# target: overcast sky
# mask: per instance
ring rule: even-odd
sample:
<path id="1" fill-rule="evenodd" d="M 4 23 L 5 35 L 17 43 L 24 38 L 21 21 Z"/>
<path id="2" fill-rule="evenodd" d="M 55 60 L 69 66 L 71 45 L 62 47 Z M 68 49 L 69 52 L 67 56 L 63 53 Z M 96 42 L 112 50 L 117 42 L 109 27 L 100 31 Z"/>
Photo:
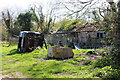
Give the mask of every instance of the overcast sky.
<path id="1" fill-rule="evenodd" d="M 12 11 L 21 12 L 27 10 L 31 4 L 38 3 L 38 4 L 41 4 L 43 7 L 44 8 L 44 11 L 42 11 L 46 13 L 46 11 L 45 10 L 47 10 L 47 9 L 49 6 L 47 5 L 49 2 L 54 2 L 58 0 L 0 0 L 0 12 L 7 9 L 12 10 Z M 117 2 L 118 0 L 114 0 L 114 2 Z M 68 1 L 68 0 L 63 0 L 63 1 Z M 86 0 L 81 0 L 81 1 L 86 1 Z M 72 0 L 72 1 L 74 1 Z M 71 0 L 70 0 L 71 1 Z M 87 0 L 88 1 L 88 0 Z"/>
<path id="2" fill-rule="evenodd" d="M 0 0 L 0 11 L 6 9 L 14 8 L 15 9 L 15 8 L 19 8 L 19 9 L 27 9 L 29 5 L 34 3 L 39 3 L 45 6 L 47 2 L 48 3 L 48 2 L 51 2 L 51 1 L 54 2 L 55 0 Z M 114 0 L 115 2 L 119 0 Z M 83 0 L 80 1 L 83 1 Z M 84 1 L 85 1 L 85 0 Z"/>
<path id="3" fill-rule="evenodd" d="M 2 11 L 6 9 L 12 9 L 17 10 L 15 9 L 20 9 L 20 11 L 23 10 L 29 9 L 28 8 L 31 4 L 38 3 L 42 5 L 42 6 L 46 6 L 46 4 L 50 2 L 54 2 L 56 0 L 0 0 L 0 11 Z"/>

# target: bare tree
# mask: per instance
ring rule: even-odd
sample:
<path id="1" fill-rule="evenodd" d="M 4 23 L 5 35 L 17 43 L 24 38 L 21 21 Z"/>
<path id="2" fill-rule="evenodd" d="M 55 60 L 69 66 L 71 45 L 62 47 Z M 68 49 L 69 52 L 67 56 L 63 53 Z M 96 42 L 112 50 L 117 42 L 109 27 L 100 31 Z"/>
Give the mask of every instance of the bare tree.
<path id="1" fill-rule="evenodd" d="M 47 11 L 46 15 L 45 13 L 46 21 L 47 25 L 46 23 L 47 28 L 47 32 L 50 32 L 50 29 L 53 28 L 56 18 L 56 12 L 55 14 L 56 11 L 55 6 L 56 8 L 55 4 L 50 2 L 50 4 L 49 2 L 47 6 L 50 6 L 46 9 Z"/>
<path id="2" fill-rule="evenodd" d="M 31 10 L 33 14 L 34 20 L 37 24 L 37 31 L 40 27 L 40 32 L 42 32 L 46 33 L 47 32 L 48 34 L 51 28 L 51 26 L 54 26 L 54 23 L 56 18 L 54 13 L 55 11 L 54 4 L 50 3 L 46 6 L 50 6 L 46 9 L 47 8 L 43 9 L 45 8 L 41 5 L 39 4 L 33 4 Z M 45 14 L 43 11 L 45 11 L 46 10 Z"/>
<path id="3" fill-rule="evenodd" d="M 106 8 L 107 8 L 108 2 L 107 4 L 106 0 L 84 0 L 86 1 L 78 0 L 68 0 L 62 1 L 64 0 L 59 0 L 59 2 L 57 3 L 63 10 L 65 7 L 66 11 L 66 14 L 65 15 L 69 16 L 67 17 L 71 16 L 75 17 L 76 15 L 76 18 L 83 19 L 88 18 L 86 19 L 90 18 L 94 18 L 97 17 L 93 15 L 93 11 L 97 11 L 99 13 L 99 9 L 102 10 Z M 99 15 L 100 17 L 100 14 L 98 14 Z"/>
<path id="4" fill-rule="evenodd" d="M 41 5 L 40 4 L 38 8 L 35 4 L 34 4 L 32 8 L 31 9 L 31 10 L 33 14 L 33 18 L 34 20 L 37 24 L 37 30 L 39 31 L 40 28 L 40 32 L 43 32 L 43 28 L 44 24 L 43 26 L 44 21 L 44 17 L 42 9 L 43 9 Z"/>
<path id="5" fill-rule="evenodd" d="M 5 24 L 4 28 L 6 26 L 8 34 L 7 39 L 7 40 L 9 43 L 8 47 L 9 46 L 11 45 L 10 39 L 10 35 L 11 37 L 12 35 L 11 29 L 14 27 L 13 22 L 12 15 L 11 15 L 9 10 L 7 10 L 6 13 L 2 11 L 2 14 L 3 24 Z M 2 27 L 3 27 L 3 26 L 2 25 Z"/>
<path id="6" fill-rule="evenodd" d="M 13 28 L 13 22 L 12 17 L 9 10 L 8 9 L 5 15 L 5 12 L 2 12 L 2 16 L 3 20 L 4 21 L 6 26 L 8 30 L 8 33 L 11 33 L 10 29 Z"/>

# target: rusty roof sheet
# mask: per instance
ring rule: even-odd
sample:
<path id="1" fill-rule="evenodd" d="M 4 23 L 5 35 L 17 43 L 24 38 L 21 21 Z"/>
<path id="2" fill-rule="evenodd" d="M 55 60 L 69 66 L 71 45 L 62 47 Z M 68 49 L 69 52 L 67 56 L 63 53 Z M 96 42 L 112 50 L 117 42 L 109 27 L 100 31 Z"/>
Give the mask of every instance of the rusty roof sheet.
<path id="1" fill-rule="evenodd" d="M 74 28 L 72 31 L 82 32 L 83 31 L 98 31 L 103 30 L 99 28 L 101 27 L 97 26 L 97 24 L 87 23 L 83 23 L 85 24 L 82 24 L 78 27 Z"/>

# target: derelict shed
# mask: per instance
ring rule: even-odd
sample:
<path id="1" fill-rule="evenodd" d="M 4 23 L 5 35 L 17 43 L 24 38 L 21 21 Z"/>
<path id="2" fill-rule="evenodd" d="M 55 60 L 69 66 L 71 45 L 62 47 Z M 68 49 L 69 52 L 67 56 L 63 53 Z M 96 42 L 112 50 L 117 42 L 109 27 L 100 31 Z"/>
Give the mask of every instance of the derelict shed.
<path id="1" fill-rule="evenodd" d="M 93 48 L 98 48 L 103 47 L 106 45 L 102 42 L 104 41 L 106 36 L 106 32 L 101 29 L 100 28 L 100 27 L 95 24 L 85 23 L 87 24 L 83 24 L 78 27 L 75 28 L 71 31 L 59 31 L 55 33 L 51 34 L 46 34 L 45 38 L 46 38 L 48 44 L 54 45 L 58 45 L 59 40 L 60 41 L 62 42 L 64 46 L 68 46 L 68 41 L 69 41 L 74 44 L 75 47 L 76 45 L 75 46 L 76 43 L 78 47 L 78 44 L 80 48 L 86 48 L 84 49 Z"/>
<path id="2" fill-rule="evenodd" d="M 78 40 L 78 33 L 69 31 L 58 31 L 58 32 L 51 34 L 47 34 L 45 35 L 45 39 L 46 39 L 48 44 L 54 45 L 58 45 L 58 42 L 61 41 L 63 45 L 67 47 L 68 45 L 68 41 L 73 42 L 77 42 Z"/>
<path id="3" fill-rule="evenodd" d="M 82 27 L 78 27 L 72 30 L 75 31 L 78 33 L 78 42 L 81 48 L 98 48 L 103 47 L 106 45 L 102 42 L 105 40 L 106 32 L 101 29 L 100 28 L 100 27 L 95 24 L 91 24 L 85 23 L 87 24 L 82 25 Z"/>

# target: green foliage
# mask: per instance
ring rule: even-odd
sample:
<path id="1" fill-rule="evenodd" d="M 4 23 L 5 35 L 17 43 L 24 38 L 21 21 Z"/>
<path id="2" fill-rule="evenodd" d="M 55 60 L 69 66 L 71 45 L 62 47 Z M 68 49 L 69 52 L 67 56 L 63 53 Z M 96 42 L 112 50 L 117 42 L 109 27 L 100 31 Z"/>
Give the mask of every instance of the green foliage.
<path id="1" fill-rule="evenodd" d="M 65 62 L 75 65 L 79 64 L 78 63 L 72 60 L 68 60 Z"/>
<path id="2" fill-rule="evenodd" d="M 115 61 L 117 65 L 120 65 L 119 61 L 120 59 L 120 57 L 117 56 L 120 56 L 119 51 L 120 53 L 119 48 L 120 50 L 120 39 L 119 41 L 120 37 L 120 19 L 119 21 L 120 17 L 120 5 L 119 7 L 120 2 L 119 0 L 116 6 L 115 5 L 114 1 L 112 4 L 109 2 L 111 10 L 108 11 L 108 15 L 105 15 L 104 18 L 105 25 L 106 25 L 104 29 L 107 33 L 108 31 L 108 34 L 106 38 L 106 44 L 109 45 L 113 45 L 112 48 L 113 49 L 107 50 L 110 52 L 108 53 L 110 56 L 112 60 L 113 58 L 113 61 Z M 106 50 L 105 52 L 107 52 Z"/>
<path id="3" fill-rule="evenodd" d="M 118 69 L 112 69 L 112 67 L 110 66 L 106 66 L 102 68 L 101 71 L 96 72 L 94 75 L 95 76 L 97 76 L 103 78 L 111 78 L 115 80 L 119 80 L 120 78 L 120 73 L 119 75 L 120 72 L 120 71 L 116 70 Z"/>
<path id="4" fill-rule="evenodd" d="M 98 67 L 101 68 L 107 66 L 109 66 L 111 64 L 111 60 L 110 57 L 106 56 L 105 56 L 101 58 L 98 58 L 93 64 L 94 67 Z"/>
<path id="5" fill-rule="evenodd" d="M 60 22 L 56 24 L 58 25 L 57 28 L 58 26 L 58 31 L 62 31 L 64 29 L 65 25 L 66 24 L 70 22 L 70 20 L 68 19 L 64 19 Z"/>
<path id="6" fill-rule="evenodd" d="M 95 55 L 96 54 L 95 51 L 89 51 L 85 54 L 88 55 Z"/>
<path id="7" fill-rule="evenodd" d="M 120 71 L 116 70 L 118 69 L 112 69 L 112 67 L 111 66 L 107 66 L 102 68 L 103 69 L 103 73 L 102 77 L 105 78 L 109 78 L 120 79 L 120 73 L 119 75 L 120 72 Z"/>
<path id="8" fill-rule="evenodd" d="M 21 28 L 18 22 L 19 21 L 15 21 L 14 23 L 14 27 L 12 28 L 10 29 L 12 30 L 10 30 L 13 35 L 19 35 L 19 33 L 21 30 Z"/>
<path id="9" fill-rule="evenodd" d="M 32 28 L 32 22 L 31 24 L 32 18 L 32 14 L 29 12 L 24 13 L 19 14 L 18 18 L 17 16 L 17 20 L 20 26 L 22 27 L 21 30 L 28 31 L 30 31 L 31 26 Z"/>
<path id="10" fill-rule="evenodd" d="M 84 61 L 86 59 L 79 57 L 77 58 L 72 59 L 75 61 L 81 62 L 79 61 Z"/>
<path id="11" fill-rule="evenodd" d="M 98 68 L 100 67 L 93 68 L 93 64 L 91 63 L 94 61 L 87 60 L 85 61 L 85 65 L 81 65 L 80 62 L 82 60 L 88 59 L 84 57 L 88 55 L 85 55 L 84 52 L 91 51 L 91 49 L 87 50 L 83 49 L 79 50 L 73 50 L 74 54 L 76 57 L 68 59 L 62 60 L 51 59 L 47 60 L 45 59 L 47 55 L 48 51 L 48 49 L 42 48 L 40 50 L 36 49 L 35 50 L 31 52 L 21 53 L 17 51 L 17 46 L 11 46 L 9 47 L 2 47 L 2 74 L 6 75 L 8 74 L 12 74 L 14 76 L 19 78 L 18 74 L 17 76 L 16 73 L 17 72 L 21 72 L 25 77 L 30 78 L 95 78 L 104 77 L 104 75 L 98 76 L 101 74 L 100 71 L 105 71 L 104 69 L 105 68 Z M 117 70 L 110 67 L 113 69 L 108 72 L 106 71 L 108 74 L 108 75 L 112 76 L 112 77 L 116 75 L 117 76 L 116 78 L 120 77 L 119 76 Z M 80 56 L 81 55 L 83 56 Z M 97 66 L 97 63 L 96 64 Z"/>
<path id="12" fill-rule="evenodd" d="M 84 63 L 84 65 L 89 65 L 90 63 L 90 66 L 93 62 L 90 60 L 86 60 Z"/>
<path id="13" fill-rule="evenodd" d="M 83 21 L 75 20 L 63 19 L 62 21 L 58 23 L 58 31 L 70 31 L 75 28 L 79 26 L 82 22 Z"/>
<path id="14" fill-rule="evenodd" d="M 1 33 L 0 37 L 1 37 L 3 41 L 8 37 L 8 33 L 6 28 L 7 27 L 3 26 L 1 27 L 0 28 L 0 35 Z"/>
<path id="15" fill-rule="evenodd" d="M 48 50 L 44 48 L 39 50 L 37 50 L 37 49 L 31 52 L 27 53 L 19 53 L 16 48 L 18 47 L 14 46 L 11 46 L 9 47 L 2 47 L 3 52 L 2 53 L 2 68 L 3 66 L 2 71 L 3 71 L 2 74 L 7 74 L 9 73 L 14 75 L 12 76 L 16 76 L 16 71 L 18 72 L 22 72 L 24 76 L 28 77 L 29 79 L 29 77 L 36 78 L 76 78 L 80 77 L 79 78 L 87 76 L 92 77 L 92 74 L 91 76 L 88 74 L 91 74 L 91 71 L 89 71 L 90 66 L 89 65 L 85 66 L 87 65 L 79 65 L 81 64 L 77 61 L 76 60 L 82 59 L 84 58 L 80 58 L 80 56 L 75 60 L 74 61 L 75 57 L 74 59 L 70 59 L 63 61 L 65 60 L 60 61 L 56 60 L 47 60 L 45 59 L 47 55 L 48 51 Z M 80 55 L 83 51 L 81 50 L 74 50 L 75 55 L 77 56 L 78 54 Z M 75 53 L 76 52 L 78 53 Z"/>
<path id="16" fill-rule="evenodd" d="M 103 48 L 103 50 L 100 54 L 108 59 L 110 62 L 109 64 L 113 67 L 114 65 L 114 68 L 118 68 L 119 64 L 120 66 L 119 60 L 120 62 L 120 57 L 119 50 L 114 48 L 113 46 L 111 46 Z"/>

